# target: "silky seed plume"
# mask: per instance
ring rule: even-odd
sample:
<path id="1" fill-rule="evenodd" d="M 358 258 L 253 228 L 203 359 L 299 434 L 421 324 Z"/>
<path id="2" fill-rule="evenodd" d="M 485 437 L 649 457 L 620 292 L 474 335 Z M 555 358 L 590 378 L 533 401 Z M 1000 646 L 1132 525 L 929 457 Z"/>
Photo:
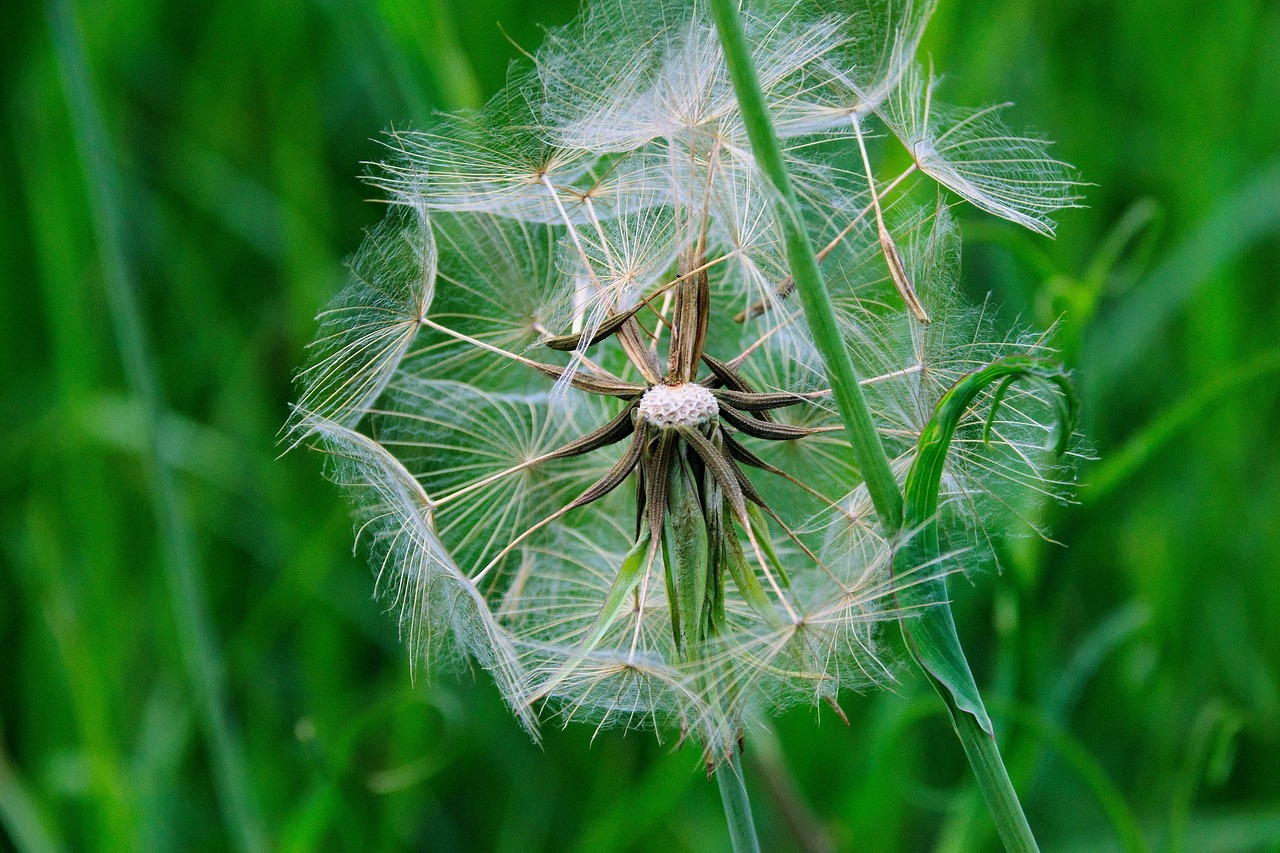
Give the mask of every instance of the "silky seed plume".
<path id="1" fill-rule="evenodd" d="M 772 184 L 754 158 L 713 23 L 702 5 L 681 0 L 595 0 L 579 21 L 549 33 L 546 43 L 485 107 L 392 135 L 389 159 L 370 177 L 394 208 L 354 257 L 350 285 L 326 308 L 286 434 L 293 443 L 308 437 L 333 457 L 332 475 L 350 495 L 381 594 L 396 613 L 414 658 L 433 665 L 470 660 L 492 672 L 507 702 L 532 732 L 539 718 L 654 729 L 660 737 L 696 737 L 711 765 L 727 760 L 754 719 L 797 703 L 821 704 L 892 679 L 895 665 L 877 643 L 881 624 L 900 617 L 895 590 L 951 570 L 934 560 L 894 568 L 895 541 L 877 527 L 794 289 Z M 787 142 L 784 154 L 839 320 L 901 479 L 936 403 L 961 376 L 1000 355 L 1044 348 L 1038 339 L 1001 335 L 959 296 L 954 197 L 1035 231 L 1051 231 L 1053 212 L 1076 203 L 1075 180 L 1041 140 L 1009 134 L 993 111 L 943 107 L 914 55 L 933 3 L 896 1 L 876 11 L 804 0 L 781 7 L 748 5 L 747 32 L 764 95 Z M 1054 464 L 1032 445 L 1050 432 L 1051 394 L 1022 387 L 978 396 L 945 463 L 944 511 L 1016 492 L 1061 494 Z M 906 161 L 906 171 L 880 173 L 880 163 Z"/>

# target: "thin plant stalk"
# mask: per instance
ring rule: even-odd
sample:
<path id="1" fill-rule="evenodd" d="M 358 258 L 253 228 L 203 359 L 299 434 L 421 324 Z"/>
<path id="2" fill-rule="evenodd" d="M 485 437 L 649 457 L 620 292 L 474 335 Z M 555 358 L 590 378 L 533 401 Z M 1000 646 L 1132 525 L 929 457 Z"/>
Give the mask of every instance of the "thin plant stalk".
<path id="1" fill-rule="evenodd" d="M 955 711 L 948 703 L 954 729 L 963 746 L 967 758 L 972 768 L 980 791 L 989 808 L 998 834 L 1008 851 L 1037 851 L 1038 847 L 1002 759 L 994 736 L 985 730 L 973 714 Z M 948 696 L 940 690 L 945 701 Z"/>
<path id="2" fill-rule="evenodd" d="M 786 244 L 787 256 L 805 317 L 827 371 L 834 398 L 844 422 L 852 450 L 885 533 L 893 537 L 903 527 L 903 498 L 861 390 L 854 365 L 839 331 L 834 309 L 799 211 L 799 207 L 771 121 L 735 0 L 711 0 L 710 4 L 747 133 L 758 164 L 777 192 L 776 211 Z M 967 709 L 956 707 L 954 686 L 930 673 L 930 678 L 949 708 L 959 738 L 1007 849 L 1018 851 L 1038 850 L 992 736 L 983 723 L 986 716 L 977 698 L 980 719 Z M 919 662 L 920 653 L 957 654 L 964 661 L 945 599 L 934 604 L 944 610 L 949 636 L 918 635 L 907 645 Z M 938 649 L 920 648 L 937 640 Z"/>
<path id="3" fill-rule="evenodd" d="M 775 203 L 779 225 L 784 235 L 787 258 L 806 319 L 827 372 L 833 396 L 845 426 L 854 456 L 882 524 L 890 536 L 902 527 L 903 499 L 863 394 L 856 369 L 838 327 L 835 311 L 821 274 L 814 249 L 799 213 L 800 209 L 767 108 L 735 0 L 712 0 L 711 7 L 754 156 L 776 192 Z"/>
<path id="4" fill-rule="evenodd" d="M 1010 851 L 1037 851 L 1036 843 L 996 745 L 994 729 L 959 641 L 950 608 L 945 576 L 936 576 L 896 591 L 898 605 L 917 612 L 916 617 L 901 622 L 907 645 L 944 702 L 1004 845 Z M 935 564 L 941 557 L 937 518 L 940 489 L 948 448 L 965 413 L 984 389 L 996 388 L 983 438 L 987 436 L 1002 398 L 1013 381 L 1020 380 L 1041 384 L 1057 392 L 1054 400 L 1060 427 L 1056 453 L 1065 453 L 1077 416 L 1076 399 L 1065 373 L 1054 363 L 1037 357 L 1009 356 L 965 376 L 942 397 L 919 440 L 916 456 L 906 482 L 905 521 L 915 534 L 900 546 L 894 560 L 909 572 L 914 566 Z"/>
<path id="5" fill-rule="evenodd" d="M 161 399 L 139 304 L 123 243 L 122 206 L 105 127 L 96 101 L 71 0 L 47 0 L 46 9 L 87 182 L 109 311 L 129 387 L 145 415 L 140 421 L 144 451 L 142 457 L 149 485 L 179 649 L 207 738 L 215 783 L 228 828 L 237 848 L 247 851 L 266 850 L 265 838 L 250 791 L 249 778 L 238 737 L 228 717 L 224 671 L 199 569 L 194 533 L 176 481 L 161 458 L 159 423 Z"/>
<path id="6" fill-rule="evenodd" d="M 734 751 L 729 760 L 715 771 L 715 775 L 728 825 L 731 842 L 734 853 L 759 853 L 760 848 L 753 821 L 751 807 L 746 789 L 739 755 Z"/>

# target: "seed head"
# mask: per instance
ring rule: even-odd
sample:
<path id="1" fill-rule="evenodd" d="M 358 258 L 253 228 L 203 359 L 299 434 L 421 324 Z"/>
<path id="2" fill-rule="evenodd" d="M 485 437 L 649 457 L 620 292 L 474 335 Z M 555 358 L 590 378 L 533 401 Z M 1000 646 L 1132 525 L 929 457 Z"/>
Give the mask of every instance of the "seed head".
<path id="1" fill-rule="evenodd" d="M 691 0 L 593 0 L 580 22 L 551 33 L 533 63 L 480 111 L 437 120 L 427 131 L 392 134 L 392 158 L 372 177 L 394 207 L 353 260 L 351 281 L 324 312 L 286 439 L 314 436 L 332 458 L 332 477 L 349 491 L 380 591 L 392 602 L 414 658 L 477 662 L 491 672 L 515 712 L 533 731 L 536 713 L 699 736 L 711 761 L 727 756 L 752 716 L 892 679 L 875 639 L 910 571 L 889 572 L 895 547 L 877 529 L 792 286 L 769 183 L 753 158 L 708 10 Z M 1075 182 L 1039 139 L 1014 136 L 990 111 L 945 108 L 914 58 L 932 0 L 890 0 L 874 15 L 860 2 L 802 0 L 744 10 L 755 62 L 833 302 L 897 471 L 905 473 L 931 409 L 957 377 L 1021 342 L 987 344 L 990 321 L 959 304 L 955 226 L 936 187 L 912 195 L 913 182 L 934 181 L 983 210 L 1046 233 L 1054 211 L 1073 204 Z M 986 494 L 1014 508 L 1003 479 L 1049 492 L 1034 439 L 1051 431 L 1034 390 L 1007 393 L 996 419 L 980 398 L 957 436 L 944 478 L 955 508 Z M 903 172 L 882 174 L 886 146 L 902 145 L 912 164 Z M 951 568 L 923 564 L 919 577 Z"/>
<path id="2" fill-rule="evenodd" d="M 658 428 L 686 427 L 697 426 L 708 422 L 717 416 L 719 409 L 715 396 L 707 389 L 694 383 L 683 383 L 675 385 L 660 384 L 648 389 L 641 397 L 637 408 L 640 416 Z"/>

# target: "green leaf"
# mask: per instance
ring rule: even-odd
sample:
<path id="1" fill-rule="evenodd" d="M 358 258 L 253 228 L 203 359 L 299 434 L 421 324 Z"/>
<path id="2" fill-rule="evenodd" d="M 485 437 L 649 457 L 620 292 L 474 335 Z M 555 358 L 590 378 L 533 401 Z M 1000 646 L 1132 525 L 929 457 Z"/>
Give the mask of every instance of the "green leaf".
<path id="1" fill-rule="evenodd" d="M 723 564 L 728 571 L 740 593 L 751 607 L 774 627 L 781 627 L 782 622 L 764 589 L 747 561 L 740 542 L 731 530 L 724 535 Z"/>
<path id="2" fill-rule="evenodd" d="M 1064 452 L 1078 416 L 1076 398 L 1065 372 L 1057 363 L 1038 357 L 1011 355 L 965 376 L 942 397 L 919 439 L 916 459 L 908 474 L 905 497 L 905 524 L 915 534 L 896 554 L 893 567 L 897 577 L 935 564 L 941 556 L 935 523 L 941 480 L 951 439 L 977 396 L 991 385 L 996 385 L 988 426 L 1011 382 L 1022 379 L 1049 384 L 1060 392 L 1054 397 L 1061 426 L 1057 445 L 1058 453 Z M 992 734 L 993 729 L 958 638 L 950 607 L 945 577 L 937 576 L 900 586 L 896 594 L 898 606 L 912 615 L 901 623 L 912 652 L 937 685 L 952 710 L 972 715 L 986 734 Z"/>
<path id="3" fill-rule="evenodd" d="M 648 562 L 650 539 L 649 532 L 645 528 L 620 565 L 618 574 L 608 592 L 595 621 L 581 645 L 581 649 L 584 653 L 589 652 L 599 643 L 618 615 L 627 596 L 637 585 Z"/>
<path id="4" fill-rule="evenodd" d="M 732 535 L 732 525 L 727 516 L 727 506 L 724 492 L 712 471 L 704 468 L 703 485 L 704 503 L 708 540 L 708 565 L 709 573 L 707 595 L 706 627 L 709 635 L 717 634 L 724 624 L 725 617 L 724 604 L 724 581 L 727 545 L 726 538 Z"/>
<path id="5" fill-rule="evenodd" d="M 945 577 L 934 577 L 901 585 L 895 594 L 897 606 L 910 617 L 902 620 L 903 632 L 911 652 L 939 689 L 953 714 L 957 710 L 973 715 L 985 733 L 993 734 L 993 726 L 985 710 L 975 681 L 960 644 L 949 602 Z M 906 571 L 917 571 L 918 566 L 930 564 L 930 550 L 918 541 L 924 533 L 920 533 L 895 556 L 895 578 L 906 573 L 900 567 L 907 567 Z"/>
<path id="6" fill-rule="evenodd" d="M 602 640 L 622 609 L 628 595 L 633 591 L 651 563 L 651 537 L 647 527 L 641 533 L 636 542 L 621 563 L 618 573 L 592 626 L 578 648 L 578 657 L 568 663 L 552 678 L 540 687 L 530 702 L 549 696 L 574 673 L 581 662 Z"/>
<path id="7" fill-rule="evenodd" d="M 899 585 L 895 593 L 898 606 L 905 611 L 901 625 L 909 648 L 943 698 L 1005 845 L 1014 851 L 1037 849 L 995 744 L 994 730 L 960 643 L 949 604 L 945 577 L 935 572 L 933 576 Z M 934 568 L 941 557 L 936 519 L 942 475 L 951 441 L 959 425 L 980 393 L 995 384 L 987 428 L 1009 385 L 1017 379 L 1043 383 L 1060 392 L 1054 398 L 1061 425 L 1056 449 L 1063 453 L 1076 423 L 1077 401 L 1065 371 L 1055 362 L 1029 355 L 1003 358 L 963 377 L 941 399 L 919 440 L 916 458 L 908 474 L 905 493 L 905 524 L 912 538 L 899 549 L 894 559 L 895 578 Z"/>

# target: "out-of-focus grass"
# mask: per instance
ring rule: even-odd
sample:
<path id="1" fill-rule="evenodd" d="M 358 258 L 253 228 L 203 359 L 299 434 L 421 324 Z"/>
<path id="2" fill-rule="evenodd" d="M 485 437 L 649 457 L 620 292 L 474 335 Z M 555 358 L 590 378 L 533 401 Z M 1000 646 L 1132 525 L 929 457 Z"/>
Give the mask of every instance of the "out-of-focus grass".
<path id="1" fill-rule="evenodd" d="M 158 408 L 138 393 L 112 315 L 110 257 L 95 216 L 83 127 L 69 103 L 47 14 L 38 3 L 7 8 L 0 62 L 0 262 L 0 508 L 0 838 L 17 849 L 231 849 L 247 837 L 217 780 L 235 788 L 273 849 L 714 849 L 727 843 L 715 791 L 693 756 L 639 735 L 551 730 L 541 750 L 520 733 L 481 674 L 411 684 L 391 620 L 380 613 L 337 495 L 305 452 L 275 459 L 290 375 L 362 229 L 381 215 L 356 177 L 386 126 L 422 125 L 431 109 L 472 105 L 499 86 L 516 47 L 537 45 L 539 28 L 574 14 L 564 0 L 265 4 L 216 1 L 192 7 L 110 0 L 78 6 L 92 95 L 105 121 L 105 164 L 118 178 L 119 243 L 142 309 L 142 340 L 158 382 Z M 1272 3 L 955 1 L 944 4 L 927 38 L 952 101 L 1017 100 L 1016 119 L 1049 133 L 1090 182 L 1089 209 L 1068 213 L 1053 243 L 969 215 L 965 279 L 976 294 L 993 291 L 1009 313 L 1046 324 L 1060 317 L 1063 349 L 1079 369 L 1097 464 L 1084 468 L 1081 505 L 1044 512 L 1061 546 L 1019 539 L 1004 548 L 1005 573 L 957 591 L 961 631 L 1005 736 L 1004 750 L 1041 839 L 1050 849 L 1280 850 L 1280 460 L 1276 330 L 1280 322 L 1280 10 Z M 897 694 L 847 699 L 851 727 L 801 711 L 779 720 L 779 750 L 749 748 L 747 763 L 766 846 L 977 851 L 994 845 L 988 819 L 925 686 L 908 676 Z M 174 483 L 190 524 L 194 564 L 226 690 L 220 702 L 247 779 L 224 774 L 186 646 L 192 627 L 171 593 L 174 553 L 155 524 L 156 471 Z"/>

